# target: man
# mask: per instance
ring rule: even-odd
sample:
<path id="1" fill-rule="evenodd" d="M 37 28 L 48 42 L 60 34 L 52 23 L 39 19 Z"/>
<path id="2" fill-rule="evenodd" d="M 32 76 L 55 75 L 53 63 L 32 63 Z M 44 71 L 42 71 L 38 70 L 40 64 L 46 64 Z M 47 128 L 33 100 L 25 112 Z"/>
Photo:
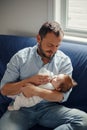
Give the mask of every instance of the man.
<path id="1" fill-rule="evenodd" d="M 22 92 L 23 93 L 25 97 L 39 96 L 39 97 L 43 98 L 43 101 L 32 107 L 26 108 L 21 108 L 20 110 L 14 111 L 7 111 L 3 116 L 0 121 L 0 130 L 27 130 L 33 126 L 38 123 L 39 124 L 46 127 L 52 128 L 56 130 L 87 130 L 87 115 L 86 113 L 76 109 L 70 109 L 58 104 L 58 102 L 63 102 L 67 100 L 71 91 L 70 89 L 67 93 L 65 93 L 59 92 L 55 90 L 48 90 L 29 85 L 27 84 L 29 83 L 33 83 L 31 84 L 38 85 L 45 84 L 49 82 L 49 76 L 45 75 L 38 75 L 39 70 L 43 67 L 44 67 L 55 74 L 53 75 L 57 75 L 61 73 L 68 74 L 70 77 L 72 74 L 72 65 L 70 60 L 68 56 L 67 56 L 62 52 L 58 50 L 58 48 L 63 38 L 63 31 L 60 25 L 56 22 L 48 22 L 44 24 L 43 24 L 39 31 L 38 35 L 37 36 L 37 45 L 31 48 L 26 48 L 20 51 L 13 56 L 7 66 L 7 69 L 5 73 L 1 82 L 1 93 L 6 96 L 16 95 L 21 93 Z M 20 81 L 18 82 L 19 77 Z"/>

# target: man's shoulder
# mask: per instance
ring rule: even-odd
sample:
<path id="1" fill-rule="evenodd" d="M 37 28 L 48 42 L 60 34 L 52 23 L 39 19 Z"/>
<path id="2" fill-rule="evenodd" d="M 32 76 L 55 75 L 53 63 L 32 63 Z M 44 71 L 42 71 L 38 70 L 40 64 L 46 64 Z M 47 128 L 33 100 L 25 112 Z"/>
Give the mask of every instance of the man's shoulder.
<path id="1" fill-rule="evenodd" d="M 27 47 L 20 50 L 13 56 L 15 56 L 19 58 L 25 59 L 23 58 L 28 58 L 28 56 L 32 55 L 36 50 L 36 46 L 32 46 L 34 47 Z"/>
<path id="2" fill-rule="evenodd" d="M 23 56 L 35 51 L 35 46 L 33 47 L 27 47 L 18 51 L 16 54 L 20 56 L 22 56 L 23 54 Z"/>
<path id="3" fill-rule="evenodd" d="M 11 61 L 15 61 L 15 60 L 19 62 L 21 63 L 19 64 L 24 64 L 29 58 L 30 60 L 30 56 L 31 58 L 35 51 L 35 46 L 33 47 L 27 47 L 18 51 L 11 59 Z"/>
<path id="4" fill-rule="evenodd" d="M 57 50 L 56 54 L 54 55 L 57 57 L 64 59 L 69 58 L 68 55 L 67 55 L 63 52 L 61 50 Z"/>

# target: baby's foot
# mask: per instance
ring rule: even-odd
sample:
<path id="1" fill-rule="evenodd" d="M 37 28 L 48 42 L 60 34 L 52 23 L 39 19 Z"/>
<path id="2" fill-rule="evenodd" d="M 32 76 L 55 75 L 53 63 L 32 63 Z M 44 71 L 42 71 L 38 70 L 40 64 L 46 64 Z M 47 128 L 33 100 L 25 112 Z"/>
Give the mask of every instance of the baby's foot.
<path id="1" fill-rule="evenodd" d="M 12 106 L 8 106 L 8 110 L 11 111 L 15 110 L 14 109 L 14 107 Z"/>

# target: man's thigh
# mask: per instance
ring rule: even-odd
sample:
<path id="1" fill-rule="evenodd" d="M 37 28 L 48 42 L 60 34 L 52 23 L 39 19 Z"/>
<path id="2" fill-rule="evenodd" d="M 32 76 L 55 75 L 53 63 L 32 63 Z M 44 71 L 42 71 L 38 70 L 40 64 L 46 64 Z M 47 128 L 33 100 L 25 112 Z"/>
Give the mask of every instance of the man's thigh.
<path id="1" fill-rule="evenodd" d="M 48 103 L 44 109 L 45 112 L 41 117 L 39 121 L 39 124 L 43 126 L 51 128 L 55 128 L 59 126 L 64 124 L 69 123 L 76 124 L 74 123 L 79 124 L 82 122 L 80 121 L 86 121 L 84 120 L 83 119 L 83 118 L 87 120 L 87 115 L 86 113 L 76 109 L 72 109 L 65 107 L 61 105 L 59 105 L 56 103 Z"/>
<path id="2" fill-rule="evenodd" d="M 26 129 L 30 128 L 36 124 L 35 120 L 35 116 L 33 111 L 28 109 L 29 108 L 23 108 L 17 111 L 8 111 L 4 114 L 0 120 L 0 130 L 28 130 Z"/>
<path id="3" fill-rule="evenodd" d="M 48 103 L 48 104 L 47 106 L 47 102 L 44 106 L 45 106 L 44 109 L 43 113 L 44 113 L 41 117 L 39 121 L 39 124 L 46 127 L 53 128 L 57 127 L 57 126 L 62 124 L 64 122 L 64 118 L 63 120 L 64 116 L 64 112 L 65 114 L 68 110 L 69 112 L 69 109 L 67 109 L 63 106 L 59 105 L 56 103 Z"/>

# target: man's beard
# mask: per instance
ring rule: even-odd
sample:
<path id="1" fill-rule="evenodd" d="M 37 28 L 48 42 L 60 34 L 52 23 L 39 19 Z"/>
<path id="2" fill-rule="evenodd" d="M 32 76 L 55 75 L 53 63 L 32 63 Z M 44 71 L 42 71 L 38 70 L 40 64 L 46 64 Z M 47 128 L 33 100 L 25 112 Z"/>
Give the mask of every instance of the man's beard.
<path id="1" fill-rule="evenodd" d="M 44 52 L 42 48 L 41 44 L 38 44 L 38 52 L 42 58 L 47 58 L 45 59 L 51 60 L 52 59 L 54 55 L 50 56 L 47 56 Z"/>

